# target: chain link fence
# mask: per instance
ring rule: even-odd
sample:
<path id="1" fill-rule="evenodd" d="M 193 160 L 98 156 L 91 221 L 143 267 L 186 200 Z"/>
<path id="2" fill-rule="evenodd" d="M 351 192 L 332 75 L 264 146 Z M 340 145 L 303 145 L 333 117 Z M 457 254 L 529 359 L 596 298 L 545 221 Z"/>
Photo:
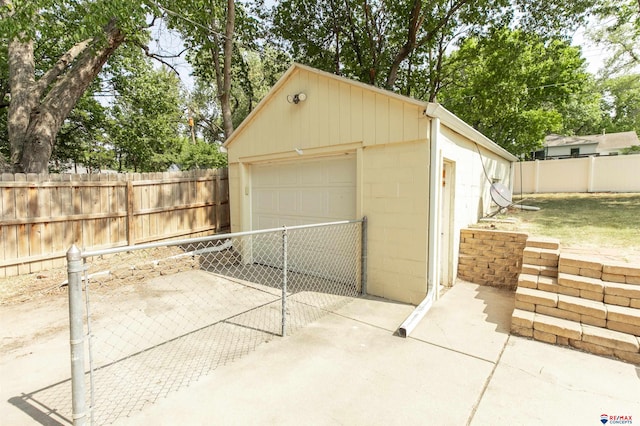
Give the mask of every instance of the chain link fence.
<path id="1" fill-rule="evenodd" d="M 365 291 L 366 281 L 366 220 L 348 221 L 233 234 L 84 253 L 72 247 L 68 255 L 72 372 L 72 407 L 74 424 L 107 424 L 127 416 L 184 387 L 215 369 L 252 351 L 259 345 L 280 336 L 285 336 L 328 313 L 334 311 Z"/>

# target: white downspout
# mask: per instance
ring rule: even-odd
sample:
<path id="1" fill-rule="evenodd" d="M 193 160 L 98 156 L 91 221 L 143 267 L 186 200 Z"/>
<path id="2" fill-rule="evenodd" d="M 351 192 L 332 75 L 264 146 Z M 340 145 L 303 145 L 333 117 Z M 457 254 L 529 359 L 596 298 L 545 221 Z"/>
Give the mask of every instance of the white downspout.
<path id="1" fill-rule="evenodd" d="M 428 239 L 427 284 L 427 295 L 422 301 L 399 327 L 398 332 L 398 336 L 406 338 L 430 309 L 434 301 L 438 299 L 437 289 L 439 282 L 439 259 L 440 255 L 438 245 L 440 233 L 439 214 L 440 187 L 439 183 L 441 182 L 440 161 L 441 154 L 439 141 L 440 127 L 440 118 L 432 117 L 430 121 L 430 138 L 431 142 L 430 157 L 429 186 L 429 216 Z"/>

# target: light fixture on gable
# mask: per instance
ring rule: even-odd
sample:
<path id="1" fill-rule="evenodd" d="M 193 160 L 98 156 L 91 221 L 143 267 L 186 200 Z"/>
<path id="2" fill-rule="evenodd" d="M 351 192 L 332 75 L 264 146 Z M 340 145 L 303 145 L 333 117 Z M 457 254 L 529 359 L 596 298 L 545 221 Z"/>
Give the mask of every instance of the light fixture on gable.
<path id="1" fill-rule="evenodd" d="M 306 94 L 304 93 L 297 93 L 299 94 L 289 95 L 287 97 L 287 101 L 290 103 L 297 104 L 306 100 Z"/>

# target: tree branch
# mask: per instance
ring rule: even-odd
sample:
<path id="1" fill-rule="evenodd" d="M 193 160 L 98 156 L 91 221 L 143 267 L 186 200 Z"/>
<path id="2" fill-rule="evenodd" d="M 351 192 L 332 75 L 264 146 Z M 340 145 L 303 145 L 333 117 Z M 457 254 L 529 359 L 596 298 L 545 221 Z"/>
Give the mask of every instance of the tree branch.
<path id="1" fill-rule="evenodd" d="M 395 83 L 400 65 L 409 55 L 412 52 L 416 45 L 417 32 L 425 17 L 421 17 L 422 4 L 422 0 L 414 0 L 413 6 L 411 12 L 408 26 L 407 39 L 394 58 L 387 78 L 386 85 L 387 89 L 391 89 Z"/>
<path id="2" fill-rule="evenodd" d="M 440 30 L 445 27 L 462 6 L 470 2 L 470 0 L 456 0 L 451 6 L 443 18 L 438 20 L 434 28 L 428 31 L 424 36 L 417 40 L 417 32 L 422 25 L 426 17 L 420 15 L 421 9 L 421 0 L 415 0 L 410 19 L 407 40 L 397 53 L 394 59 L 390 70 L 388 76 L 386 84 L 387 88 L 391 89 L 397 78 L 397 74 L 402 63 L 416 47 L 424 45 L 435 37 Z"/>
<path id="3" fill-rule="evenodd" d="M 101 39 L 93 40 L 89 47 L 84 49 L 62 78 L 58 79 L 37 109 L 37 113 L 47 112 L 54 121 L 55 126 L 52 130 L 56 133 L 65 118 L 100 71 L 107 60 L 124 41 L 124 36 L 113 19 L 104 30 L 106 37 L 106 46 Z"/>
<path id="4" fill-rule="evenodd" d="M 37 82 L 35 88 L 35 95 L 37 99 L 41 98 L 45 91 L 67 68 L 91 43 L 94 40 L 90 38 L 79 43 L 70 48 L 56 63 L 53 67 L 46 72 Z"/>
<path id="5" fill-rule="evenodd" d="M 233 48 L 233 39 L 235 28 L 235 4 L 234 0 L 227 0 L 227 11 L 225 31 L 224 50 L 223 88 L 222 99 L 222 105 L 223 121 L 225 132 L 225 137 L 228 138 L 234 130 L 233 126 L 231 110 L 229 104 L 229 99 L 231 92 L 231 71 Z"/>
<path id="6" fill-rule="evenodd" d="M 171 55 L 161 55 L 150 52 L 149 46 L 143 44 L 139 42 L 134 42 L 133 44 L 141 48 L 144 52 L 146 56 L 159 62 L 171 69 L 179 78 L 180 75 L 176 68 L 168 62 L 163 59 L 167 58 L 177 58 L 188 49 L 185 49 L 179 54 L 175 56 Z"/>

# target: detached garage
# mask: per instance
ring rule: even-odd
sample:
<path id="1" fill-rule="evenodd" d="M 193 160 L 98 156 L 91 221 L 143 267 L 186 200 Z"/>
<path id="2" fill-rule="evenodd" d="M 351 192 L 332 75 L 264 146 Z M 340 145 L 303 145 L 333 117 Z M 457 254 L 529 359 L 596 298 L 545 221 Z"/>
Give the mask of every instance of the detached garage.
<path id="1" fill-rule="evenodd" d="M 437 298 L 436 284 L 451 285 L 456 277 L 460 229 L 474 223 L 497 207 L 491 201 L 489 191 L 491 183 L 500 182 L 512 188 L 512 162 L 517 159 L 438 104 L 423 102 L 295 63 L 225 143 L 228 152 L 232 232 L 327 222 L 368 217 L 368 293 L 394 300 L 416 304 L 421 302 L 427 294 Z"/>

